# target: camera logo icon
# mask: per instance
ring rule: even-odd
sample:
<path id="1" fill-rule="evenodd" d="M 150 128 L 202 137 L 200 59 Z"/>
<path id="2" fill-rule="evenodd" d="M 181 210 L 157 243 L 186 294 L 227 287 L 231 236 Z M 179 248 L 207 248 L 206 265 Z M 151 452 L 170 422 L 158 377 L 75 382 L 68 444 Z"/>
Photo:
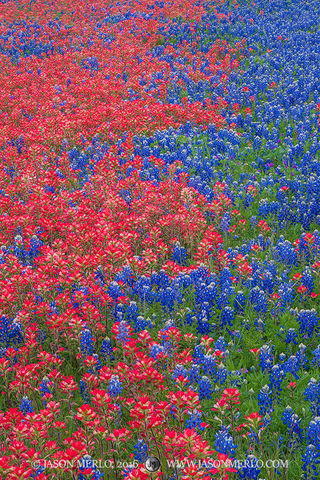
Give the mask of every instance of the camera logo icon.
<path id="1" fill-rule="evenodd" d="M 151 457 L 148 457 L 145 463 L 145 467 L 148 472 L 152 473 L 156 472 L 160 469 L 161 465 L 160 461 L 157 457 L 153 456 L 149 456 Z"/>

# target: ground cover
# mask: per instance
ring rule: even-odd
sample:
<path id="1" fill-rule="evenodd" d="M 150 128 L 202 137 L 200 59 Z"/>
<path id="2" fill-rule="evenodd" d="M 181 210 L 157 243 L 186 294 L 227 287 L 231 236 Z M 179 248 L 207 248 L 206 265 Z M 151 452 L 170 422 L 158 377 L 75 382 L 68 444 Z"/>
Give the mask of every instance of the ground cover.
<path id="1" fill-rule="evenodd" d="M 0 470 L 3 479 L 206 479 L 235 479 L 318 478 L 320 456 L 320 355 L 319 326 L 320 256 L 319 77 L 320 53 L 318 1 L 194 2 L 135 1 L 107 3 L 58 2 L 8 2 L 0 3 L 0 138 L 1 142 L 0 211 L 0 373 L 1 377 L 0 420 L 1 449 Z"/>

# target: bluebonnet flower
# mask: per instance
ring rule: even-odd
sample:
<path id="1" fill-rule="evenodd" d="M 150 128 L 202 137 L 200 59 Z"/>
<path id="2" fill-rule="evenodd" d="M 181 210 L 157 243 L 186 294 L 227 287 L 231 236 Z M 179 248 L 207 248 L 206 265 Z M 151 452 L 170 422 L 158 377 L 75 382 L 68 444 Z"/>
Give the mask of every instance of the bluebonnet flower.
<path id="1" fill-rule="evenodd" d="M 101 345 L 100 352 L 103 358 L 106 359 L 108 355 L 109 357 L 110 355 L 110 360 L 114 360 L 113 349 L 111 344 L 111 340 L 107 336 L 103 341 Z"/>
<path id="2" fill-rule="evenodd" d="M 93 337 L 89 329 L 83 329 L 81 333 L 80 340 L 80 344 L 81 352 L 82 356 L 90 356 L 92 355 L 94 350 L 93 343 Z"/>
<path id="3" fill-rule="evenodd" d="M 50 394 L 52 393 L 49 387 L 50 381 L 48 377 L 43 377 L 42 382 L 40 382 L 39 386 L 39 390 L 41 395 L 43 398 L 43 403 L 46 404 L 46 398 L 45 400 L 46 394 Z"/>
<path id="4" fill-rule="evenodd" d="M 212 396 L 212 386 L 209 378 L 205 376 L 204 376 L 200 379 L 199 384 L 199 399 L 201 400 L 207 398 L 211 398 Z"/>
<path id="5" fill-rule="evenodd" d="M 89 404 L 91 402 L 91 398 L 88 386 L 81 378 L 80 383 L 80 393 L 83 400 L 86 404 Z"/>
<path id="6" fill-rule="evenodd" d="M 243 336 L 239 330 L 233 330 L 235 331 L 231 332 L 235 344 L 240 344 L 243 338 Z"/>
<path id="7" fill-rule="evenodd" d="M 315 309 L 311 309 L 313 310 L 300 310 L 297 317 L 297 321 L 299 322 L 300 326 L 300 333 L 304 335 L 309 338 L 313 335 L 314 330 L 318 327 L 319 321 L 319 319 L 317 313 Z"/>
<path id="8" fill-rule="evenodd" d="M 250 219 L 250 223 L 252 227 L 255 227 L 257 224 L 258 223 L 257 218 L 256 216 L 252 216 Z"/>
<path id="9" fill-rule="evenodd" d="M 117 396 L 121 394 L 122 388 L 122 382 L 120 382 L 119 377 L 118 375 L 112 375 L 110 382 L 108 386 L 107 390 L 111 397 L 112 396 Z"/>
<path id="10" fill-rule="evenodd" d="M 127 308 L 126 311 L 126 318 L 128 322 L 132 325 L 134 325 L 136 322 L 139 315 L 139 310 L 136 302 L 132 301 L 130 301 L 130 303 Z"/>
<path id="11" fill-rule="evenodd" d="M 184 323 L 188 325 L 192 325 L 197 319 L 193 312 L 192 311 L 188 311 L 186 314 L 185 318 Z"/>
<path id="12" fill-rule="evenodd" d="M 259 413 L 263 416 L 272 412 L 272 402 L 273 404 L 272 397 L 272 391 L 267 384 L 259 391 L 257 399 L 258 400 L 258 404 L 260 407 Z"/>
<path id="13" fill-rule="evenodd" d="M 162 306 L 165 310 L 170 312 L 174 310 L 174 308 L 176 297 L 175 291 L 172 287 L 167 287 L 160 291 L 161 298 L 160 299 Z"/>
<path id="14" fill-rule="evenodd" d="M 311 421 L 307 430 L 307 439 L 310 444 L 314 445 L 317 451 L 317 455 L 318 455 L 320 459 L 320 417 L 314 417 Z"/>
<path id="15" fill-rule="evenodd" d="M 32 406 L 31 400 L 26 396 L 23 396 L 19 406 L 20 409 L 23 414 L 32 413 L 34 410 Z"/>
<path id="16" fill-rule="evenodd" d="M 201 304 L 201 302 L 209 302 L 210 305 L 214 305 L 213 304 L 216 298 L 218 291 L 217 285 L 213 282 L 212 282 L 208 285 L 204 284 L 206 283 L 196 284 L 196 300 L 197 304 Z M 206 312 L 207 314 L 211 313 L 211 309 L 205 308 L 203 303 L 203 308 Z"/>
<path id="17" fill-rule="evenodd" d="M 140 463 L 144 463 L 146 460 L 148 456 L 148 446 L 142 439 L 138 439 L 135 445 L 134 446 L 134 459 Z"/>
<path id="18" fill-rule="evenodd" d="M 279 288 L 278 293 L 280 297 L 280 306 L 283 311 L 287 306 L 291 304 L 294 298 L 294 291 L 292 287 L 289 283 L 282 283 L 280 287 Z"/>
<path id="19" fill-rule="evenodd" d="M 236 445 L 235 444 L 232 435 L 230 435 L 228 427 L 226 427 L 222 425 L 222 427 L 220 431 L 215 434 L 215 441 L 214 446 L 216 450 L 220 453 L 225 454 L 229 457 L 233 457 L 235 454 Z"/>
<path id="20" fill-rule="evenodd" d="M 258 312 L 263 312 L 263 313 L 267 312 L 268 308 L 266 293 L 257 286 L 251 290 L 251 292 L 250 301 L 253 306 L 254 309 Z"/>
<path id="21" fill-rule="evenodd" d="M 53 301 L 51 301 L 50 304 L 50 314 L 54 314 L 58 315 L 58 310 L 55 302 Z"/>
<path id="22" fill-rule="evenodd" d="M 19 344 L 23 342 L 23 334 L 22 325 L 14 319 L 9 318 L 4 314 L 0 319 L 0 344 L 2 344 L 6 347 L 14 346 Z"/>
<path id="23" fill-rule="evenodd" d="M 307 480 L 316 480 L 318 477 L 317 465 L 318 465 L 320 461 L 318 452 L 315 447 L 315 446 L 311 444 L 309 445 L 308 445 L 305 452 L 302 457 L 302 469 L 304 473 L 304 479 Z"/>
<path id="24" fill-rule="evenodd" d="M 231 217 L 229 213 L 230 212 L 226 212 L 223 216 L 221 220 L 221 224 L 220 227 L 221 231 L 227 233 L 230 227 L 230 225 Z"/>
<path id="25" fill-rule="evenodd" d="M 275 258 L 279 259 L 281 262 L 289 266 L 298 265 L 297 256 L 295 249 L 288 240 L 284 240 L 284 239 L 283 235 L 281 239 L 281 236 L 275 248 Z"/>
<path id="26" fill-rule="evenodd" d="M 221 321 L 222 325 L 228 325 L 232 326 L 234 319 L 234 311 L 230 306 L 229 308 L 228 306 L 224 308 L 221 315 Z"/>
<path id="27" fill-rule="evenodd" d="M 230 294 L 231 296 L 234 292 L 234 288 L 232 286 L 229 286 L 221 288 L 221 291 L 220 295 L 217 296 L 215 300 L 216 306 L 217 309 L 221 310 L 226 306 L 230 304 Z"/>
<path id="28" fill-rule="evenodd" d="M 269 371 L 269 374 L 270 386 L 274 394 L 279 394 L 281 390 L 281 384 L 285 377 L 285 372 L 282 366 L 277 364 L 273 365 Z"/>
<path id="29" fill-rule="evenodd" d="M 306 389 L 304 393 L 305 399 L 311 402 L 311 411 L 314 416 L 316 416 L 320 415 L 320 384 L 316 379 L 312 378 L 311 378 Z"/>
<path id="30" fill-rule="evenodd" d="M 173 371 L 172 376 L 173 380 L 175 380 L 180 376 L 187 377 L 188 373 L 185 367 L 182 366 L 184 365 L 177 364 Z"/>
<path id="31" fill-rule="evenodd" d="M 250 321 L 248 320 L 243 320 L 241 323 L 241 324 L 245 329 L 246 330 L 250 330 Z"/>
<path id="32" fill-rule="evenodd" d="M 307 293 L 310 294 L 312 293 L 314 286 L 314 279 L 312 275 L 311 270 L 308 268 L 306 268 L 303 273 L 302 277 L 301 278 L 301 284 L 305 286 L 307 289 Z"/>
<path id="33" fill-rule="evenodd" d="M 303 433 L 300 423 L 301 425 L 301 420 L 298 416 L 298 415 L 294 413 L 293 409 L 289 406 L 288 405 L 282 415 L 282 420 L 284 424 L 288 426 L 289 431 L 290 441 L 288 446 L 290 448 L 295 445 L 295 442 L 301 442 L 303 438 Z"/>
<path id="34" fill-rule="evenodd" d="M 262 371 L 269 370 L 272 368 L 273 360 L 272 348 L 268 345 L 264 345 L 260 348 L 259 359 L 259 363 L 262 370 Z"/>
<path id="35" fill-rule="evenodd" d="M 290 343 L 297 344 L 297 340 L 298 336 L 294 328 L 289 328 L 287 332 L 287 336 L 286 337 L 285 342 L 289 344 Z"/>
<path id="36" fill-rule="evenodd" d="M 172 342 L 168 341 L 162 341 L 164 350 L 164 353 L 169 355 L 171 358 L 174 355 L 173 346 Z"/>
<path id="37" fill-rule="evenodd" d="M 207 354 L 202 357 L 201 361 L 204 373 L 208 375 L 212 376 L 216 375 L 217 369 L 217 365 L 215 359 L 215 357 L 211 354 Z"/>
<path id="38" fill-rule="evenodd" d="M 223 336 L 220 336 L 215 343 L 215 345 L 214 345 L 216 350 L 222 350 L 220 351 L 225 352 L 226 348 L 227 348 L 227 344 Z"/>
<path id="39" fill-rule="evenodd" d="M 160 288 L 164 288 L 163 289 L 169 286 L 169 282 L 170 282 L 169 278 L 165 271 L 163 269 L 159 271 L 159 274 L 156 274 L 152 275 L 152 282 Z"/>
<path id="40" fill-rule="evenodd" d="M 244 466 L 240 467 L 238 471 L 239 477 L 239 478 L 247 480 L 257 480 L 259 476 L 261 470 L 259 467 L 258 459 L 253 455 L 247 455 L 245 461 L 243 462 Z"/>
<path id="41" fill-rule="evenodd" d="M 129 333 L 130 331 L 128 323 L 124 320 L 122 320 L 119 325 L 118 329 L 118 333 L 116 337 L 116 340 L 121 343 L 126 343 L 130 338 Z"/>
<path id="42" fill-rule="evenodd" d="M 101 286 L 102 288 L 105 284 L 105 278 L 102 266 L 100 265 L 99 265 L 97 270 L 95 274 L 95 276 L 97 280 Z"/>
<path id="43" fill-rule="evenodd" d="M 297 380 L 299 377 L 297 373 L 301 366 L 300 364 L 300 360 L 298 356 L 299 355 L 291 355 L 287 361 L 283 364 L 283 369 L 285 373 L 291 373 Z"/>
<path id="44" fill-rule="evenodd" d="M 305 352 L 307 347 L 302 343 L 300 343 L 299 346 L 299 350 L 297 351 L 295 356 L 296 356 L 299 367 L 300 368 L 305 368 L 306 370 L 308 362 L 307 357 Z M 297 376 L 296 378 L 298 378 Z"/>
<path id="45" fill-rule="evenodd" d="M 316 366 L 320 366 L 320 345 L 318 345 L 318 346 L 314 351 L 313 349 L 312 353 L 314 356 L 314 358 L 312 360 L 311 365 Z"/>
<path id="46" fill-rule="evenodd" d="M 40 248 L 43 244 L 42 240 L 39 239 L 37 235 L 33 235 L 30 240 L 30 250 L 29 254 L 32 259 L 40 254 Z"/>
<path id="47" fill-rule="evenodd" d="M 199 307 L 200 308 L 201 308 L 202 315 L 210 318 L 212 315 L 212 305 L 207 301 L 203 301 Z"/>
<path id="48" fill-rule="evenodd" d="M 114 307 L 114 316 L 116 320 L 120 322 L 124 317 L 126 306 L 121 303 L 116 303 Z"/>
<path id="49" fill-rule="evenodd" d="M 192 412 L 188 412 L 189 417 L 187 418 L 185 428 L 188 429 L 194 429 L 200 431 L 198 432 L 202 432 L 205 430 L 205 426 L 201 424 L 203 424 L 204 423 L 202 419 L 201 420 L 202 412 L 196 410 Z"/>
<path id="50" fill-rule="evenodd" d="M 226 367 L 223 363 L 221 363 L 217 366 L 219 367 L 216 369 L 215 381 L 219 382 L 222 386 L 224 384 L 227 379 L 228 375 L 228 371 Z"/>
<path id="51" fill-rule="evenodd" d="M 134 328 L 135 332 L 139 332 L 146 329 L 147 327 L 151 327 L 152 325 L 151 319 L 149 318 L 146 319 L 142 316 L 138 316 L 135 321 L 134 326 Z"/>
<path id="52" fill-rule="evenodd" d="M 109 286 L 108 290 L 108 294 L 116 301 L 118 297 L 124 296 L 123 295 L 123 293 L 119 285 L 116 281 L 112 281 Z"/>
<path id="53" fill-rule="evenodd" d="M 197 332 L 202 335 L 206 335 L 210 333 L 212 330 L 212 323 L 210 323 L 206 314 L 205 311 L 202 311 L 197 317 Z"/>
<path id="54" fill-rule="evenodd" d="M 20 261 L 23 265 L 27 265 L 28 263 L 28 253 L 24 245 L 23 240 L 21 235 L 16 235 L 14 239 L 13 253 Z"/>
<path id="55" fill-rule="evenodd" d="M 180 243 L 178 241 L 172 251 L 172 261 L 180 265 L 187 265 L 187 252 L 185 248 L 181 247 Z"/>
<path id="56" fill-rule="evenodd" d="M 196 364 L 192 364 L 190 369 L 188 373 L 188 379 L 191 384 L 198 383 L 200 379 L 200 366 Z"/>
<path id="57" fill-rule="evenodd" d="M 230 270 L 230 268 L 224 268 L 220 274 L 219 282 L 222 290 L 232 286 L 232 281 L 231 279 L 233 275 L 232 274 Z"/>
<path id="58" fill-rule="evenodd" d="M 151 357 L 156 359 L 159 354 L 161 353 L 165 353 L 165 349 L 164 346 L 156 344 L 153 344 L 150 349 L 150 353 L 149 353 Z"/>
<path id="59" fill-rule="evenodd" d="M 246 298 L 243 292 L 239 290 L 234 300 L 234 306 L 236 313 L 243 313 L 245 308 L 246 302 Z"/>

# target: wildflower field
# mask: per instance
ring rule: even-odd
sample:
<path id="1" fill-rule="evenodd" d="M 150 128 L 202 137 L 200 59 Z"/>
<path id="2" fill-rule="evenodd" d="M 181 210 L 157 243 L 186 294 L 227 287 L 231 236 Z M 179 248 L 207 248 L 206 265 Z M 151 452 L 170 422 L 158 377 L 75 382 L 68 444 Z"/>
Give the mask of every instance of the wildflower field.
<path id="1" fill-rule="evenodd" d="M 0 480 L 237 480 L 314 479 L 320 476 L 320 132 L 320 2 L 316 0 L 71 0 L 0 0 Z"/>

